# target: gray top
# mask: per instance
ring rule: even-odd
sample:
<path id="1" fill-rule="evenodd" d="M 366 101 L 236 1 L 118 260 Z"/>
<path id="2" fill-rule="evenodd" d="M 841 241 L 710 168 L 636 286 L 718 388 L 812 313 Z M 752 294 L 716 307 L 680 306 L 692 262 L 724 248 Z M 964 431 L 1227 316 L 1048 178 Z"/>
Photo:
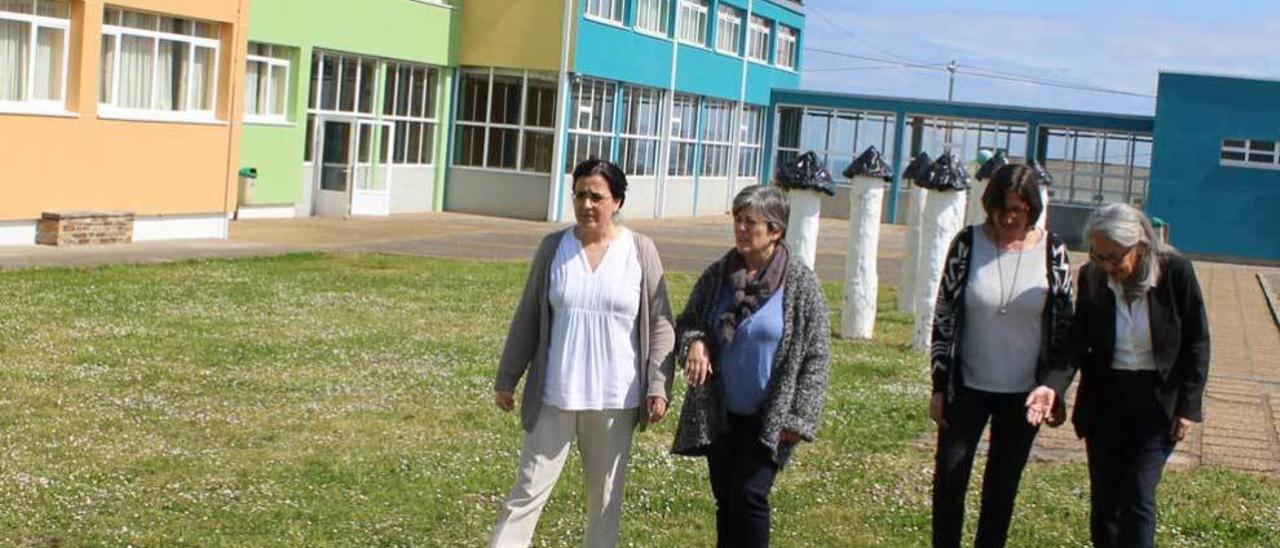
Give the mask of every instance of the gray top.
<path id="1" fill-rule="evenodd" d="M 968 388 L 999 393 L 1027 392 L 1034 387 L 1042 333 L 1043 310 L 1049 293 L 1045 257 L 1047 236 L 1042 234 L 1040 240 L 1031 248 L 1020 251 L 1000 251 L 981 225 L 974 228 L 971 270 L 968 278 L 964 302 L 965 322 L 961 329 L 960 351 L 964 383 Z"/>

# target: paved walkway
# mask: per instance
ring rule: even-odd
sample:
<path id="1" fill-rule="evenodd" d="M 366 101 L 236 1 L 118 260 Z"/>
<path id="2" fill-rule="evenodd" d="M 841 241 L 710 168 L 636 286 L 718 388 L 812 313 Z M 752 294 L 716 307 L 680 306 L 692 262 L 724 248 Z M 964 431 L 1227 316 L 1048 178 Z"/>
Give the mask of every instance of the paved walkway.
<path id="1" fill-rule="evenodd" d="M 377 252 L 459 258 L 525 261 L 541 236 L 563 225 L 445 213 L 395 216 L 381 219 L 301 219 L 240 221 L 232 223 L 229 241 L 160 242 L 84 248 L 0 247 L 0 269 L 40 266 L 82 266 L 267 255 L 296 251 Z M 1203 427 L 1196 429 L 1190 442 L 1181 444 L 1173 460 L 1176 466 L 1218 465 L 1253 472 L 1280 473 L 1280 330 L 1271 314 L 1260 280 L 1280 275 L 1280 269 L 1200 262 L 1196 267 L 1209 309 L 1213 341 L 1213 354 Z M 730 240 L 728 217 L 631 221 L 628 225 L 654 238 L 668 269 L 698 271 L 728 248 Z M 819 277 L 836 281 L 842 277 L 846 222 L 824 219 L 820 233 L 817 266 Z M 897 226 L 883 226 L 878 270 L 883 284 L 900 283 L 905 230 Z M 1044 430 L 1037 444 L 1036 459 L 1082 459 L 1082 445 L 1067 428 Z M 1073 263 L 1080 264 L 1082 257 L 1073 255 Z"/>

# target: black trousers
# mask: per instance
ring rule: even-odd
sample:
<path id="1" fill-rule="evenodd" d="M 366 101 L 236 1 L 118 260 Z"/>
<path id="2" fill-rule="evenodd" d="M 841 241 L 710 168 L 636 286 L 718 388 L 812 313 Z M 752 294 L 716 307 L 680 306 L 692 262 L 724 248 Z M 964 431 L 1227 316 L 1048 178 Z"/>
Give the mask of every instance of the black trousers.
<path id="1" fill-rule="evenodd" d="M 1030 426 L 1026 420 L 1025 401 L 1028 393 L 1003 394 L 962 388 L 943 413 L 949 426 L 939 430 L 933 486 L 933 546 L 950 548 L 960 546 L 964 519 L 964 502 L 976 452 L 983 431 L 989 419 L 991 424 L 988 458 L 983 477 L 980 512 L 975 543 L 977 547 L 1001 547 L 1005 545 L 1021 474 L 1027 461 L 1038 427 Z"/>
<path id="2" fill-rule="evenodd" d="M 768 448 L 759 441 L 761 422 L 758 417 L 729 414 L 729 430 L 714 445 L 708 455 L 710 479 L 717 506 L 716 522 L 717 528 L 717 548 L 744 548 L 765 547 L 769 545 L 771 519 L 770 494 L 778 468 L 772 459 Z"/>
<path id="3" fill-rule="evenodd" d="M 1107 380 L 1106 396 L 1102 401 L 1110 403 L 1100 408 L 1085 439 L 1091 487 L 1091 503 L 1090 522 L 1092 543 L 1097 547 L 1153 547 L 1156 526 L 1156 490 L 1165 465 L 1175 446 L 1170 433 L 1172 424 L 1154 396 L 1159 379 L 1156 372 L 1111 371 Z"/>

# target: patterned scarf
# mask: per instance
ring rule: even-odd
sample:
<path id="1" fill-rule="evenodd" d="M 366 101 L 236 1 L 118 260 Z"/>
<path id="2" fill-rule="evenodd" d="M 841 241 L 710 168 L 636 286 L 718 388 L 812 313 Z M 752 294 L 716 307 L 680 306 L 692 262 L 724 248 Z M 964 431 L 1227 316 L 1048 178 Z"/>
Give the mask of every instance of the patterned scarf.
<path id="1" fill-rule="evenodd" d="M 731 343 L 741 322 L 751 315 L 782 287 L 785 280 L 789 262 L 789 249 L 780 241 L 776 246 L 773 254 L 765 268 L 749 279 L 745 260 L 736 249 L 729 252 L 726 259 L 725 281 L 733 291 L 733 300 L 726 308 L 721 317 L 721 331 L 720 336 L 723 346 Z"/>

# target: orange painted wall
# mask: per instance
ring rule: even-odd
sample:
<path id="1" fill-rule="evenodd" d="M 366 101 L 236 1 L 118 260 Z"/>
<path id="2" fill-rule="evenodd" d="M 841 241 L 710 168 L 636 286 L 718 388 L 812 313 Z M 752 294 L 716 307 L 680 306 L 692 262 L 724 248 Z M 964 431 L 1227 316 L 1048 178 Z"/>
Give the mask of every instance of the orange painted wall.
<path id="1" fill-rule="evenodd" d="M 0 150 L 6 151 L 0 165 L 0 186 L 4 190 L 0 205 L 0 220 L 37 219 L 43 211 L 93 210 L 127 210 L 139 215 L 204 214 L 229 211 L 235 204 L 236 160 L 240 138 L 248 8 L 248 0 L 113 0 L 109 5 L 222 23 L 216 125 L 100 119 L 97 112 L 101 43 L 100 32 L 104 3 L 100 0 L 73 1 L 68 74 L 67 108 L 75 117 L 0 114 Z"/>

